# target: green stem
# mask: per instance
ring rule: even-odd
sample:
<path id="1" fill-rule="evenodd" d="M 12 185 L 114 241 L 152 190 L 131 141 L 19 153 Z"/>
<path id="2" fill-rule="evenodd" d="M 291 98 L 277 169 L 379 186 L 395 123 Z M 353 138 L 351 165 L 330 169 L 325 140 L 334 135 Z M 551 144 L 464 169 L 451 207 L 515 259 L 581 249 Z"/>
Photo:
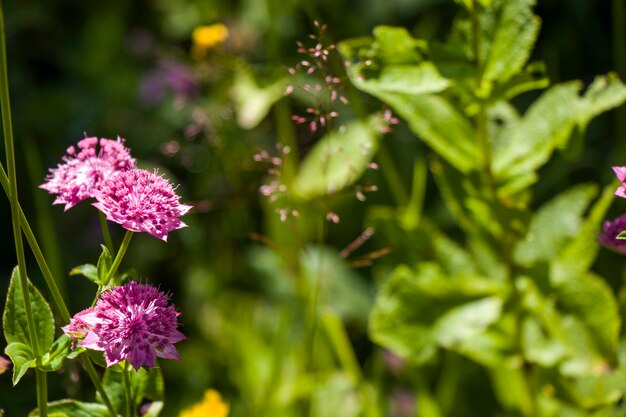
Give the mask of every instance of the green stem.
<path id="1" fill-rule="evenodd" d="M 353 383 L 356 385 L 360 382 L 363 376 L 353 348 L 346 331 L 340 318 L 333 312 L 329 310 L 325 310 L 321 316 L 321 320 L 327 335 L 344 370 Z"/>
<path id="2" fill-rule="evenodd" d="M 125 390 L 126 400 L 126 417 L 135 417 L 134 406 L 134 401 L 132 393 L 132 388 L 130 380 L 129 370 L 127 361 L 125 361 L 123 369 L 123 382 Z"/>
<path id="3" fill-rule="evenodd" d="M 90 357 L 86 353 L 80 356 L 83 361 L 83 365 L 86 371 L 93 383 L 98 393 L 100 394 L 101 400 L 107 408 L 111 417 L 117 417 L 117 414 L 107 394 L 103 387 L 99 377 L 92 362 Z"/>
<path id="4" fill-rule="evenodd" d="M 35 368 L 36 379 L 37 399 L 39 414 L 41 416 L 47 415 L 47 376 L 45 372 Z"/>
<path id="5" fill-rule="evenodd" d="M 37 263 L 44 277 L 44 279 L 53 298 L 54 305 L 59 312 L 64 323 L 69 323 L 71 317 L 68 309 L 59 291 L 54 278 L 43 254 L 36 238 L 22 209 L 19 207 L 20 224 L 25 236 L 34 255 Z M 98 376 L 92 363 L 90 357 L 84 357 L 84 365 L 87 372 L 95 387 L 109 411 L 112 417 L 117 416 L 106 393 L 103 389 Z M 11 195 L 9 187 L 9 181 L 5 171 L 0 163 L 0 182 L 8 197 Z"/>
<path id="6" fill-rule="evenodd" d="M 62 320 L 68 324 L 70 320 L 70 315 L 59 289 L 36 238 L 22 209 L 18 203 L 19 219 L 20 225 L 39 266 L 52 297 L 55 306 L 61 315 Z M 8 177 L 2 165 L 0 165 L 0 182 L 7 196 L 11 200 L 11 191 Z"/>
<path id="7" fill-rule="evenodd" d="M 104 213 L 99 210 L 98 209 L 98 214 L 101 228 L 105 244 L 111 253 L 115 252 L 114 251 L 113 243 L 111 237 L 111 236 L 106 218 L 104 214 Z"/>
<path id="8" fill-rule="evenodd" d="M 0 102 L 5 143 L 9 184 L 12 226 L 19 274 L 19 280 L 23 296 L 24 306 L 28 330 L 28 337 L 30 345 L 37 357 L 41 357 L 45 352 L 41 351 L 37 335 L 33 314 L 31 307 L 25 257 L 20 224 L 20 209 L 18 201 L 17 178 L 16 173 L 14 143 L 12 125 L 8 79 L 8 69 L 6 53 L 6 46 L 3 4 L 0 3 Z M 36 370 L 37 392 L 39 415 L 43 417 L 47 417 L 47 394 L 43 391 L 47 390 L 46 383 L 39 370 Z"/>
<path id="9" fill-rule="evenodd" d="M 105 287 L 108 285 L 115 274 L 128 248 L 130 242 L 134 232 L 127 230 L 126 235 L 125 233 L 124 239 L 119 249 L 111 267 L 103 283 Z"/>

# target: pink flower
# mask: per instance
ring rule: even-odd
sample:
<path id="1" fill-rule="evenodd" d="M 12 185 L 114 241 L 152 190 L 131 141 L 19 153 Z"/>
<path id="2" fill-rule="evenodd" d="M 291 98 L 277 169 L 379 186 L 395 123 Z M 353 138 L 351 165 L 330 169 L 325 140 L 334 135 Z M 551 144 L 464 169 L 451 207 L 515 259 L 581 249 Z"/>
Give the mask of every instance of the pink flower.
<path id="1" fill-rule="evenodd" d="M 135 169 L 120 172 L 112 178 L 102 183 L 99 189 L 95 191 L 95 196 L 98 201 L 92 204 L 103 212 L 108 220 L 118 223 L 128 230 L 136 232 L 146 232 L 167 242 L 167 232 L 187 226 L 179 218 L 189 210 L 191 206 L 180 204 L 178 196 L 168 181 L 155 173 L 151 173 L 145 170 Z"/>
<path id="2" fill-rule="evenodd" d="M 6 372 L 9 369 L 11 362 L 4 357 L 2 356 L 0 356 L 0 374 L 2 374 Z"/>
<path id="3" fill-rule="evenodd" d="M 126 360 L 137 370 L 141 367 L 151 368 L 155 366 L 157 357 L 179 360 L 179 356 L 173 344 L 187 338 L 177 330 L 178 325 L 177 318 L 179 314 L 173 306 L 167 306 L 169 297 L 152 286 L 131 282 L 103 293 L 95 306 L 77 313 L 68 325 L 62 328 L 65 333 L 79 343 L 80 347 L 104 352 L 107 367 Z"/>
<path id="4" fill-rule="evenodd" d="M 124 139 L 115 140 L 93 137 L 89 137 L 78 142 L 79 153 L 72 145 L 67 150 L 68 155 L 61 157 L 64 162 L 55 168 L 51 168 L 44 184 L 38 186 L 57 196 L 52 204 L 65 204 L 66 211 L 84 199 L 94 197 L 94 193 L 102 182 L 120 171 L 128 170 L 135 167 L 135 160 L 130 155 L 130 150 L 123 145 Z"/>
<path id="5" fill-rule="evenodd" d="M 621 184 L 617 189 L 615 192 L 615 195 L 624 198 L 626 198 L 626 167 L 613 166 L 612 168 Z"/>
<path id="6" fill-rule="evenodd" d="M 603 224 L 604 233 L 598 233 L 597 235 L 600 242 L 603 246 L 621 253 L 626 253 L 626 240 L 621 240 L 616 238 L 622 231 L 626 230 L 626 214 L 611 221 L 605 221 Z"/>

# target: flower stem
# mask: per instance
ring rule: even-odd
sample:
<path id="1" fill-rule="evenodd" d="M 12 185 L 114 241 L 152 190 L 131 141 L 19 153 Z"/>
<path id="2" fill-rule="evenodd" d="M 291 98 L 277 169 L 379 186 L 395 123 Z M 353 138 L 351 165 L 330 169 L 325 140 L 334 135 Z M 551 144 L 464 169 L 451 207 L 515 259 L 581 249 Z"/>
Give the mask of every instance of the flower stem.
<path id="1" fill-rule="evenodd" d="M 114 251 L 113 243 L 111 237 L 107 221 L 105 216 L 102 212 L 98 210 L 99 219 L 102 232 L 105 244 L 111 253 L 115 252 Z"/>
<path id="2" fill-rule="evenodd" d="M 127 231 L 124 237 L 124 239 L 119 249 L 111 267 L 104 281 L 104 286 L 108 285 L 115 274 L 128 248 L 131 239 L 133 235 L 133 232 Z"/>
<path id="3" fill-rule="evenodd" d="M 123 369 L 123 382 L 125 390 L 126 400 L 126 417 L 135 417 L 135 412 L 134 401 L 132 393 L 132 389 L 129 372 L 130 372 L 127 361 L 125 361 Z"/>
<path id="4" fill-rule="evenodd" d="M 11 116 L 8 80 L 8 69 L 6 53 L 6 46 L 4 16 L 3 7 L 0 1 L 0 103 L 7 162 L 9 193 L 14 240 L 19 274 L 19 280 L 23 296 L 25 314 L 27 323 L 29 344 L 37 357 L 41 357 L 45 352 L 41 352 L 30 302 L 28 282 L 25 257 L 20 224 L 20 210 L 18 199 L 14 145 Z M 45 376 L 40 371 L 36 369 L 37 396 L 39 415 L 43 417 L 47 417 L 47 387 Z"/>
<path id="5" fill-rule="evenodd" d="M 83 361 L 83 365 L 86 371 L 93 383 L 98 393 L 100 394 L 101 400 L 107 408 L 109 413 L 111 417 L 117 417 L 117 414 L 107 394 L 102 385 L 99 377 L 90 358 L 87 354 L 84 354 L 80 356 Z"/>
<path id="6" fill-rule="evenodd" d="M 39 416 L 47 416 L 47 376 L 45 372 L 39 369 L 35 369 L 36 379 L 37 399 L 39 414 Z"/>
<path id="7" fill-rule="evenodd" d="M 69 323 L 70 319 L 70 314 L 56 283 L 51 271 L 46 261 L 42 251 L 26 217 L 22 209 L 18 203 L 19 219 L 20 225 L 28 243 L 34 255 L 45 281 L 52 296 L 54 304 L 60 314 L 62 319 L 65 323 Z M 11 192 L 8 177 L 2 165 L 0 165 L 0 182 L 8 198 L 11 199 Z"/>

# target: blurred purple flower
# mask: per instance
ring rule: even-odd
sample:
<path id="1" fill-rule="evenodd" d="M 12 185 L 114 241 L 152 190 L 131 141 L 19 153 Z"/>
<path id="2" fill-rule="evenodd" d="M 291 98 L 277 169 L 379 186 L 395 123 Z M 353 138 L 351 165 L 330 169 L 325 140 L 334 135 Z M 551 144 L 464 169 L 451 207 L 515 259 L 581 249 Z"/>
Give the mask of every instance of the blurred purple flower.
<path id="1" fill-rule="evenodd" d="M 601 244 L 606 247 L 615 251 L 626 254 L 626 240 L 621 240 L 616 238 L 622 231 L 626 230 L 626 214 L 611 221 L 605 221 L 603 224 L 604 233 L 596 233 Z"/>
<path id="2" fill-rule="evenodd" d="M 198 84 L 190 68 L 184 65 L 174 61 L 163 61 L 156 66 L 143 80 L 139 87 L 139 97 L 142 103 L 153 106 L 159 104 L 164 98 L 168 91 L 172 93 L 175 97 L 187 100 L 195 96 L 198 90 Z"/>
<path id="3" fill-rule="evenodd" d="M 410 390 L 402 388 L 397 388 L 392 392 L 391 401 L 391 410 L 390 417 L 408 417 L 416 415 L 417 402 L 416 398 L 416 394 Z"/>
<path id="4" fill-rule="evenodd" d="M 107 220 L 116 222 L 126 229 L 135 232 L 146 232 L 167 242 L 167 232 L 185 227 L 187 225 L 178 219 L 192 207 L 179 203 L 179 198 L 169 181 L 154 173 L 139 169 L 135 169 L 118 173 L 115 177 L 104 182 L 94 194 L 98 201 L 92 204 L 106 215 Z"/>
<path id="5" fill-rule="evenodd" d="M 169 296 L 152 286 L 131 282 L 103 293 L 95 306 L 77 313 L 68 325 L 62 328 L 65 333 L 79 343 L 80 347 L 104 352 L 107 367 L 126 360 L 137 370 L 141 367 L 151 368 L 155 366 L 157 356 L 168 359 L 180 359 L 174 343 L 184 340 L 185 336 L 177 330 L 178 325 L 177 318 L 179 314 L 173 306 L 168 306 Z"/>
<path id="6" fill-rule="evenodd" d="M 9 360 L 2 356 L 0 356 L 0 374 L 2 374 L 6 372 L 10 367 L 11 362 Z"/>
<path id="7" fill-rule="evenodd" d="M 67 155 L 62 157 L 63 163 L 54 168 L 49 169 L 49 173 L 44 184 L 38 186 L 57 196 L 52 204 L 65 204 L 66 211 L 84 199 L 94 197 L 94 193 L 103 181 L 111 177 L 116 173 L 134 168 L 135 160 L 130 155 L 130 150 L 124 146 L 124 139 L 120 138 L 113 140 L 104 138 L 91 137 L 80 140 L 77 145 L 79 149 L 78 154 L 74 146 L 70 146 L 67 150 Z"/>

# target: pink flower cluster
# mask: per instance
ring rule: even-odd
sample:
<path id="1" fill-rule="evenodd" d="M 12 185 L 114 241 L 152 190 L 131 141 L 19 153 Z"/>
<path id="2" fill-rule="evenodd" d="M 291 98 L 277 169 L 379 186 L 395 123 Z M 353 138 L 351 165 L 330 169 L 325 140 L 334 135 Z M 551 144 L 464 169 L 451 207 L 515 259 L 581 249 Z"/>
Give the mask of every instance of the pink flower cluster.
<path id="1" fill-rule="evenodd" d="M 180 204 L 178 196 L 169 182 L 158 174 L 135 168 L 135 160 L 130 155 L 130 150 L 124 146 L 124 139 L 112 140 L 103 138 L 89 137 L 78 142 L 79 153 L 72 145 L 67 151 L 68 155 L 63 157 L 64 163 L 50 170 L 45 183 L 39 187 L 57 196 L 53 204 L 65 204 L 65 211 L 84 199 L 93 198 L 98 199 L 93 205 L 104 213 L 108 219 L 133 232 L 145 232 L 167 242 L 167 232 L 187 226 L 177 218 L 188 212 L 191 206 Z"/>
<path id="2" fill-rule="evenodd" d="M 177 330 L 178 325 L 177 318 L 179 314 L 173 306 L 168 306 L 169 297 L 152 286 L 133 282 L 114 288 L 102 294 L 96 305 L 76 314 L 68 325 L 61 328 L 80 347 L 104 352 L 107 367 L 126 360 L 137 370 L 141 367 L 151 368 L 155 366 L 156 358 L 179 359 L 174 343 L 184 340 L 185 336 Z"/>
<path id="3" fill-rule="evenodd" d="M 112 178 L 102 183 L 100 187 L 95 191 L 95 196 L 98 201 L 92 204 L 106 215 L 107 220 L 116 222 L 126 229 L 135 232 L 145 232 L 165 241 L 169 231 L 179 229 L 187 225 L 178 219 L 192 207 L 179 203 L 179 197 L 174 191 L 170 183 L 161 176 L 141 169 L 135 169 L 128 171 L 122 171 Z"/>
<path id="4" fill-rule="evenodd" d="M 124 146 L 124 139 L 113 140 L 104 138 L 88 137 L 78 142 L 79 152 L 71 145 L 67 150 L 67 155 L 62 158 L 64 162 L 55 168 L 51 168 L 45 183 L 39 187 L 57 196 L 52 204 L 65 204 L 66 211 L 81 201 L 85 199 L 94 197 L 94 192 L 104 180 L 108 179 L 118 172 L 133 169 L 136 161 L 130 155 L 130 150 Z"/>
<path id="5" fill-rule="evenodd" d="M 621 253 L 626 253 L 626 240 L 616 238 L 622 232 L 626 230 L 626 214 L 611 221 L 605 221 L 603 224 L 603 229 L 604 233 L 598 233 L 597 235 L 601 244 L 608 248 Z M 626 167 L 620 167 L 616 166 L 612 168 L 621 184 L 616 190 L 614 194 L 619 197 L 626 198 Z"/>

